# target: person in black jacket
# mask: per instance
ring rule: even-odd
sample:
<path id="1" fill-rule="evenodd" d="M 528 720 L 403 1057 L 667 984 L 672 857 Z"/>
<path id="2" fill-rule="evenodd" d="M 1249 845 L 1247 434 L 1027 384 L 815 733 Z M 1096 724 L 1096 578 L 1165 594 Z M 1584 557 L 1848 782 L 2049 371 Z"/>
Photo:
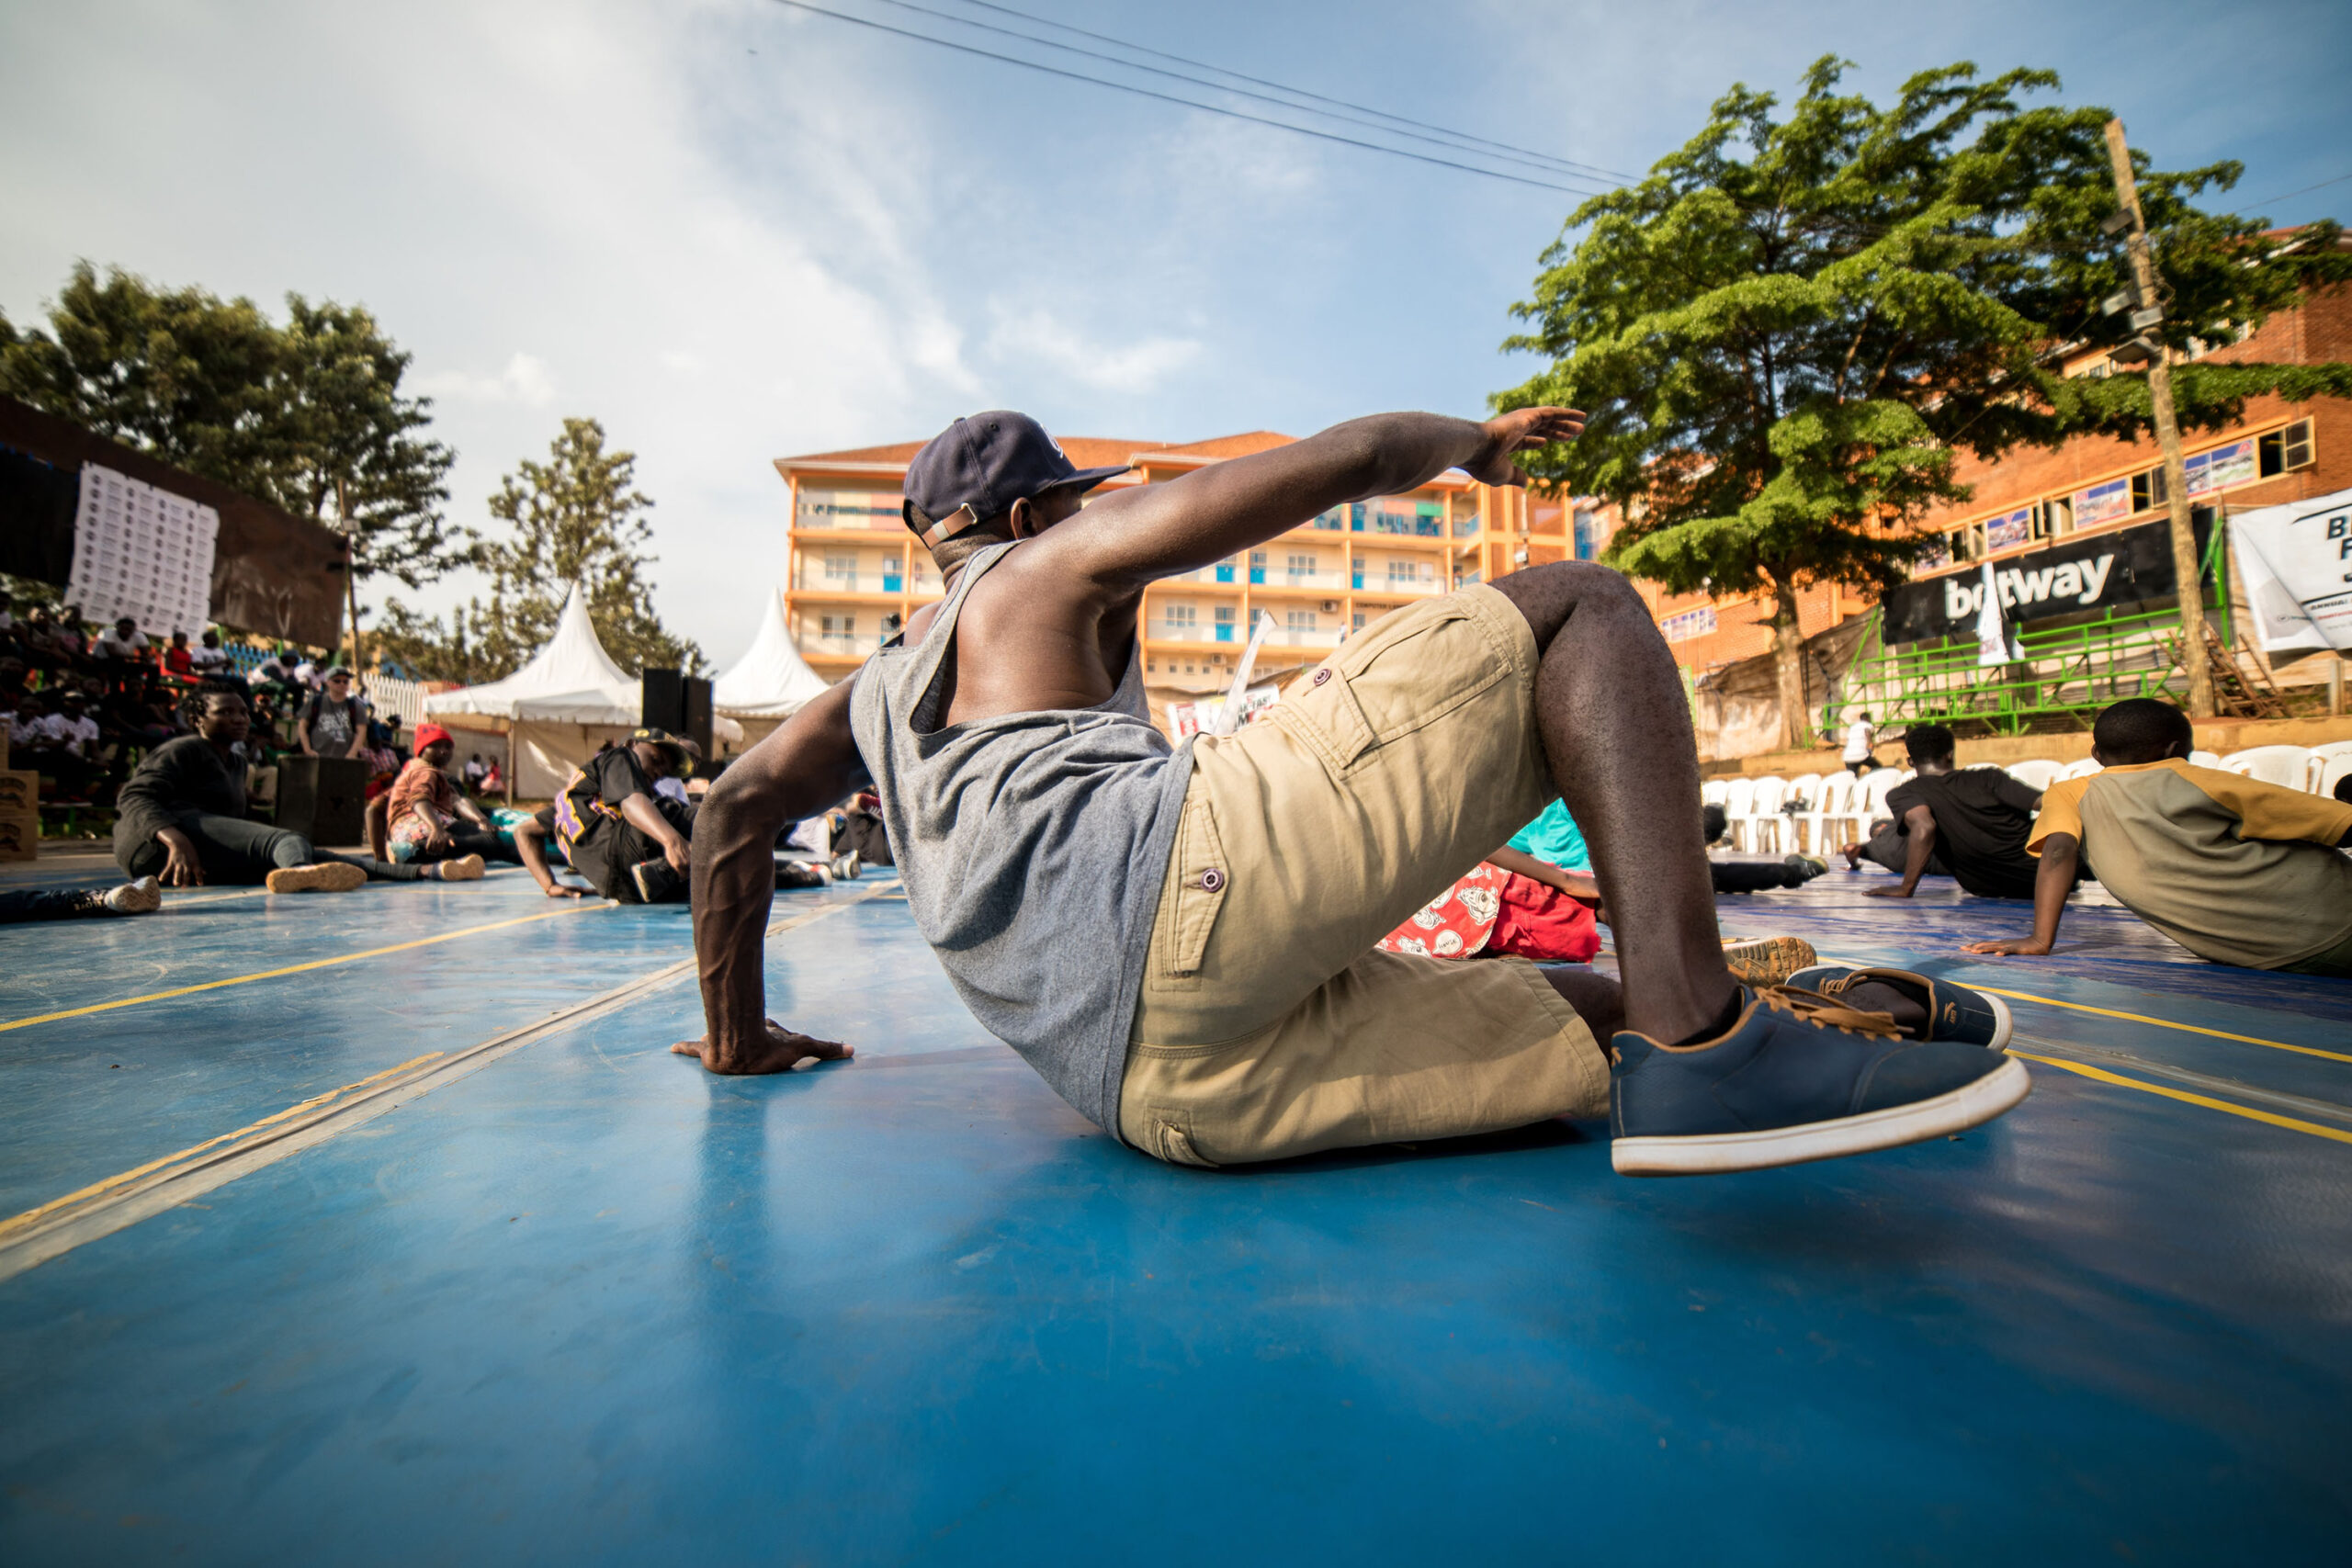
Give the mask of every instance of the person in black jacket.
<path id="1" fill-rule="evenodd" d="M 237 750 L 250 729 L 251 717 L 243 694 L 232 688 L 211 687 L 193 698 L 195 734 L 171 740 L 150 752 L 119 794 L 113 848 L 118 863 L 132 879 L 154 875 L 166 886 L 262 883 L 270 892 L 349 891 L 372 877 L 402 881 L 438 877 L 443 867 L 399 865 L 316 849 L 302 835 L 247 819 L 243 761 Z"/>
<path id="2" fill-rule="evenodd" d="M 1955 768 L 1956 742 L 1950 728 L 1931 724 L 1912 727 L 1905 742 L 1916 776 L 1899 785 L 1886 797 L 1894 833 L 1904 847 L 1900 886 L 1870 889 L 1870 897 L 1909 898 L 1928 871 L 1949 872 L 1965 892 L 1980 897 L 2033 898 L 2038 864 L 2026 852 L 2027 838 L 2042 794 L 1996 767 Z"/>

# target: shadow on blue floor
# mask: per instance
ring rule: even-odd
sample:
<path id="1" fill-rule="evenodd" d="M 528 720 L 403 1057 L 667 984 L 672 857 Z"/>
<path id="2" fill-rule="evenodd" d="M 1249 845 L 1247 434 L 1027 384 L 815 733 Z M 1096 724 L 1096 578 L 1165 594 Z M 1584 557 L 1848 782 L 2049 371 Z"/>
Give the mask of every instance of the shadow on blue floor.
<path id="1" fill-rule="evenodd" d="M 1614 1177 L 1599 1124 L 1325 1156 L 1250 1172 L 1183 1171 L 1115 1147 L 969 1021 L 900 904 L 875 899 L 783 937 L 770 953 L 771 1011 L 859 1047 L 857 1061 L 763 1080 L 715 1079 L 664 1047 L 700 1028 L 690 982 L 572 1028 L 320 1146 L 0 1284 L 0 1556 L 11 1562 L 2340 1562 L 2352 1510 L 2352 1145 L 2048 1067 L 2010 1117 L 1952 1141 L 1736 1179 L 1639 1182 Z M 34 1063 L 0 1160 L 11 1193 L 60 1190 L 81 1135 L 126 1158 L 400 1054 L 383 1030 L 454 1020 L 467 1038 L 675 960 L 685 935 L 671 911 L 614 908 L 244 987 L 214 1073 L 198 997 L 0 1034 L 7 1064 Z M 2352 1055 L 2351 987 L 2182 964 L 2106 909 L 2069 915 L 2083 952 L 2038 967 L 1962 958 L 1959 940 L 2017 924 L 2023 909 L 1947 897 L 1888 906 L 1837 875 L 1789 895 L 1724 901 L 1727 931 L 1803 930 L 1826 951 L 1917 964 L 2052 998 Z M 2020 1002 L 2020 1048 L 2089 1062 L 2178 1066 L 2258 1093 L 2343 1107 L 2352 1064 Z M 491 880 L 431 910 L 389 889 L 255 911 L 250 942 L 158 921 L 174 978 L 252 972 L 290 939 L 379 947 L 411 928 L 533 912 Z M 117 1053 L 165 1065 L 183 1089 L 152 1100 L 87 1089 Z M 128 972 L 107 974 L 112 997 L 157 989 Z M 10 981 L 9 1019 L 39 1007 Z"/>

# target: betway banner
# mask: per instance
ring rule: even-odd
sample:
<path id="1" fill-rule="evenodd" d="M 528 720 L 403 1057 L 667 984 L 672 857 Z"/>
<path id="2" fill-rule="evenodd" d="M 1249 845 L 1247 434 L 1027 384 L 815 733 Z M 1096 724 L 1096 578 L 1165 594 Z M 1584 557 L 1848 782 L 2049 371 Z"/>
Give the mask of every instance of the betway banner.
<path id="1" fill-rule="evenodd" d="M 2310 651 L 2324 649 L 2352 649 L 2352 489 L 2309 500 L 2248 512 L 2230 519 L 2239 560 L 2246 581 L 2257 634 L 2267 653 Z"/>
<path id="2" fill-rule="evenodd" d="M 1993 562 L 1993 579 L 2006 620 L 2012 624 L 2047 619 L 2086 610 L 2171 596 L 2177 588 L 2167 524 L 2157 522 L 2075 540 Z M 1903 586 L 1885 598 L 1883 639 L 1889 644 L 1975 635 L 1985 589 L 1981 567 Z M 2200 558 L 2209 525 L 2200 517 L 2196 531 Z"/>

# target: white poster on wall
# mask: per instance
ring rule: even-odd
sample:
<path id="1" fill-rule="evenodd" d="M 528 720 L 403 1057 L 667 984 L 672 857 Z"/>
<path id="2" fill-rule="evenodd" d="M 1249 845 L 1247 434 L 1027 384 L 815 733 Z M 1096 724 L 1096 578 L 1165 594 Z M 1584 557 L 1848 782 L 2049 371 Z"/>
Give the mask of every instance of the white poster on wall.
<path id="1" fill-rule="evenodd" d="M 107 625 L 128 615 L 149 637 L 162 639 L 176 629 L 195 637 L 205 628 L 220 519 L 216 510 L 94 464 L 80 469 L 74 558 L 65 597 L 91 621 Z"/>
<path id="2" fill-rule="evenodd" d="M 2239 513 L 2229 519 L 2264 652 L 2352 649 L 2352 489 L 2321 497 Z"/>

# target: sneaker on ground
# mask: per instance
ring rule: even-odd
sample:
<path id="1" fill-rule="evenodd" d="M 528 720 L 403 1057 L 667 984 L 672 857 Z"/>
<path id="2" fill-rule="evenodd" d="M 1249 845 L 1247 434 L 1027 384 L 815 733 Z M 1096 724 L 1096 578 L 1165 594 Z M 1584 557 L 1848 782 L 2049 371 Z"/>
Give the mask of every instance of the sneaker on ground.
<path id="1" fill-rule="evenodd" d="M 159 908 L 163 900 L 160 884 L 154 876 L 146 876 L 111 889 L 103 895 L 100 901 L 106 909 L 116 914 L 133 914 L 150 912 Z"/>
<path id="2" fill-rule="evenodd" d="M 831 864 L 831 874 L 835 882 L 856 880 L 862 875 L 863 863 L 859 853 L 853 850 L 834 859 Z"/>
<path id="3" fill-rule="evenodd" d="M 654 904 L 672 900 L 677 897 L 684 886 L 685 879 L 672 867 L 665 857 L 656 857 L 629 866 L 629 874 L 641 902 Z"/>
<path id="4" fill-rule="evenodd" d="M 1788 869 L 1807 882 L 1826 874 L 1829 868 L 1826 861 L 1822 858 L 1797 853 L 1792 853 L 1785 858 L 1784 863 Z"/>
<path id="5" fill-rule="evenodd" d="M 2001 998 L 1919 974 L 1896 970 L 1826 965 L 1799 971 L 1783 983 L 1792 988 L 1815 992 L 1828 999 L 1866 1010 L 1875 1010 L 1864 987 L 1882 985 L 1923 1010 L 1925 1023 L 1902 1028 L 1907 1037 L 1929 1041 L 1956 1041 L 1997 1051 L 2005 1050 L 2013 1031 L 2012 1012 Z"/>
<path id="6" fill-rule="evenodd" d="M 1779 987 L 1743 994 L 1743 1009 L 1733 1028 L 1715 1040 L 1676 1047 L 1632 1032 L 1620 1032 L 1611 1042 L 1612 1166 L 1626 1175 L 1703 1174 L 1761 1168 L 1885 1148 L 1958 1132 L 1996 1117 L 2027 1097 L 2030 1079 L 2021 1062 L 1957 1041 L 1915 1041 L 1901 1037 L 1885 1013 L 1857 1011 L 1808 991 Z"/>
<path id="7" fill-rule="evenodd" d="M 1819 957 L 1811 944 L 1800 937 L 1776 936 L 1738 941 L 1724 944 L 1724 956 L 1726 966 L 1738 982 L 1754 989 L 1784 984 L 1789 975 L 1816 964 Z"/>
<path id="8" fill-rule="evenodd" d="M 484 874 L 484 862 L 480 854 L 469 854 L 440 862 L 439 879 L 446 881 L 467 881 L 481 879 Z"/>
<path id="9" fill-rule="evenodd" d="M 313 892 L 345 892 L 356 889 L 368 880 L 366 872 L 358 866 L 343 862 L 329 862 L 272 870 L 265 879 L 266 889 L 273 894 Z"/>

